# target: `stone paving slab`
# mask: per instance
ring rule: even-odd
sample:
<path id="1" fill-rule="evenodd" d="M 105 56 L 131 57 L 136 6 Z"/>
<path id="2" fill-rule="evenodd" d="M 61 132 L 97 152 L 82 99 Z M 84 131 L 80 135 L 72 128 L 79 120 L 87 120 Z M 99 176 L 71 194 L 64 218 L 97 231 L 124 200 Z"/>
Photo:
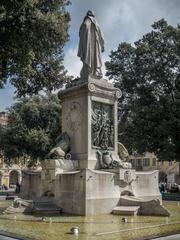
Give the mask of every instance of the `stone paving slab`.
<path id="1" fill-rule="evenodd" d="M 112 214 L 127 215 L 136 215 L 138 210 L 140 207 L 138 206 L 117 206 L 119 207 L 115 207 L 112 212 L 114 213 Z"/>
<path id="2" fill-rule="evenodd" d="M 0 236 L 0 240 L 17 240 L 17 238 L 13 238 L 1 235 Z"/>
<path id="3" fill-rule="evenodd" d="M 180 234 L 175 234 L 177 235 L 174 235 L 163 237 L 152 239 L 153 240 L 180 240 Z"/>
<path id="4" fill-rule="evenodd" d="M 4 231 L 0 231 L 0 240 L 32 240 L 30 238 L 23 236 L 17 235 L 19 234 L 9 233 Z"/>

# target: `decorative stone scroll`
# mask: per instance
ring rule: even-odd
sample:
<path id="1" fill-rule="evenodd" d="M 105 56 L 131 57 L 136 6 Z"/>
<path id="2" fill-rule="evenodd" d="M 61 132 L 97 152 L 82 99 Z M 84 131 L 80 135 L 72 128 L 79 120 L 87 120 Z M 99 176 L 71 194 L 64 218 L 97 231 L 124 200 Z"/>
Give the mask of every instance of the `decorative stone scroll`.
<path id="1" fill-rule="evenodd" d="M 92 113 L 91 122 L 92 144 L 92 148 L 101 149 L 106 150 L 115 148 L 114 147 L 114 120 L 113 115 L 114 117 L 113 110 L 113 105 L 106 104 L 98 102 L 92 101 Z"/>
<path id="2" fill-rule="evenodd" d="M 107 98 L 108 97 L 110 99 L 118 99 L 122 97 L 122 93 L 120 89 L 112 87 L 112 85 L 105 80 L 102 80 L 98 82 L 91 79 L 88 84 L 88 89 L 92 94 L 95 93 L 97 97 L 98 96 Z M 103 85 L 102 83 L 103 81 Z"/>

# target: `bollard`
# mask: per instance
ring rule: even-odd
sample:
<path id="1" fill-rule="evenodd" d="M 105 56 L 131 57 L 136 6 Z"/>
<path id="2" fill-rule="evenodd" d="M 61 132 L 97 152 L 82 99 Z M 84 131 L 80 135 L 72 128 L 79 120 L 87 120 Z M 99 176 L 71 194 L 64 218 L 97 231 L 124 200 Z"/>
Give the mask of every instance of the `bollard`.
<path id="1" fill-rule="evenodd" d="M 71 228 L 71 233 L 75 235 L 78 235 L 79 233 L 79 228 L 75 226 Z"/>
<path id="2" fill-rule="evenodd" d="M 122 222 L 127 223 L 128 222 L 127 218 L 122 218 L 121 222 L 122 220 Z"/>
<path id="3" fill-rule="evenodd" d="M 45 222 L 46 221 L 46 217 L 44 216 L 40 219 Z"/>

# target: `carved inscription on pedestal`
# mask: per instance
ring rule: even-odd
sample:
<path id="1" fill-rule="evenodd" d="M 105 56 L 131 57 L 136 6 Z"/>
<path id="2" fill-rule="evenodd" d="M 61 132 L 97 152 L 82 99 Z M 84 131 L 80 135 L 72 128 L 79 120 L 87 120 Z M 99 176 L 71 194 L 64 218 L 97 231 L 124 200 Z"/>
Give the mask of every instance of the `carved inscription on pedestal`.
<path id="1" fill-rule="evenodd" d="M 114 147 L 114 126 L 113 109 L 113 105 L 106 104 L 98 102 L 93 101 L 92 104 L 92 113 L 91 122 L 92 128 L 91 126 L 92 140 L 92 147 L 98 149 L 104 149 L 102 150 L 113 149 Z"/>

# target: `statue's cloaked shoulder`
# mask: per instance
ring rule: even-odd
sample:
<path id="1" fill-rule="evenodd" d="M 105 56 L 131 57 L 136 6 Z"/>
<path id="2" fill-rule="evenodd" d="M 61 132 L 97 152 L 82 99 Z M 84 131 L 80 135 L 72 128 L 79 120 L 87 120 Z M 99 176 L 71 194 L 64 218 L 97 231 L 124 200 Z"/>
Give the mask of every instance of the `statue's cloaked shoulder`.
<path id="1" fill-rule="evenodd" d="M 80 37 L 79 43 L 78 52 L 77 56 L 80 57 L 82 62 L 86 62 L 85 61 L 87 54 L 87 43 L 89 42 L 90 34 L 90 23 L 91 23 L 90 19 L 86 18 L 83 22 L 80 27 L 79 34 L 79 39 Z"/>
<path id="2" fill-rule="evenodd" d="M 104 50 L 104 40 L 103 35 L 99 26 L 92 11 L 88 11 L 80 27 L 79 34 L 79 42 L 78 55 L 83 63 L 83 66 L 81 70 L 80 75 L 82 81 L 88 81 L 89 77 L 99 79 L 103 78 L 102 77 L 102 73 L 101 69 L 102 65 L 101 54 Z"/>

